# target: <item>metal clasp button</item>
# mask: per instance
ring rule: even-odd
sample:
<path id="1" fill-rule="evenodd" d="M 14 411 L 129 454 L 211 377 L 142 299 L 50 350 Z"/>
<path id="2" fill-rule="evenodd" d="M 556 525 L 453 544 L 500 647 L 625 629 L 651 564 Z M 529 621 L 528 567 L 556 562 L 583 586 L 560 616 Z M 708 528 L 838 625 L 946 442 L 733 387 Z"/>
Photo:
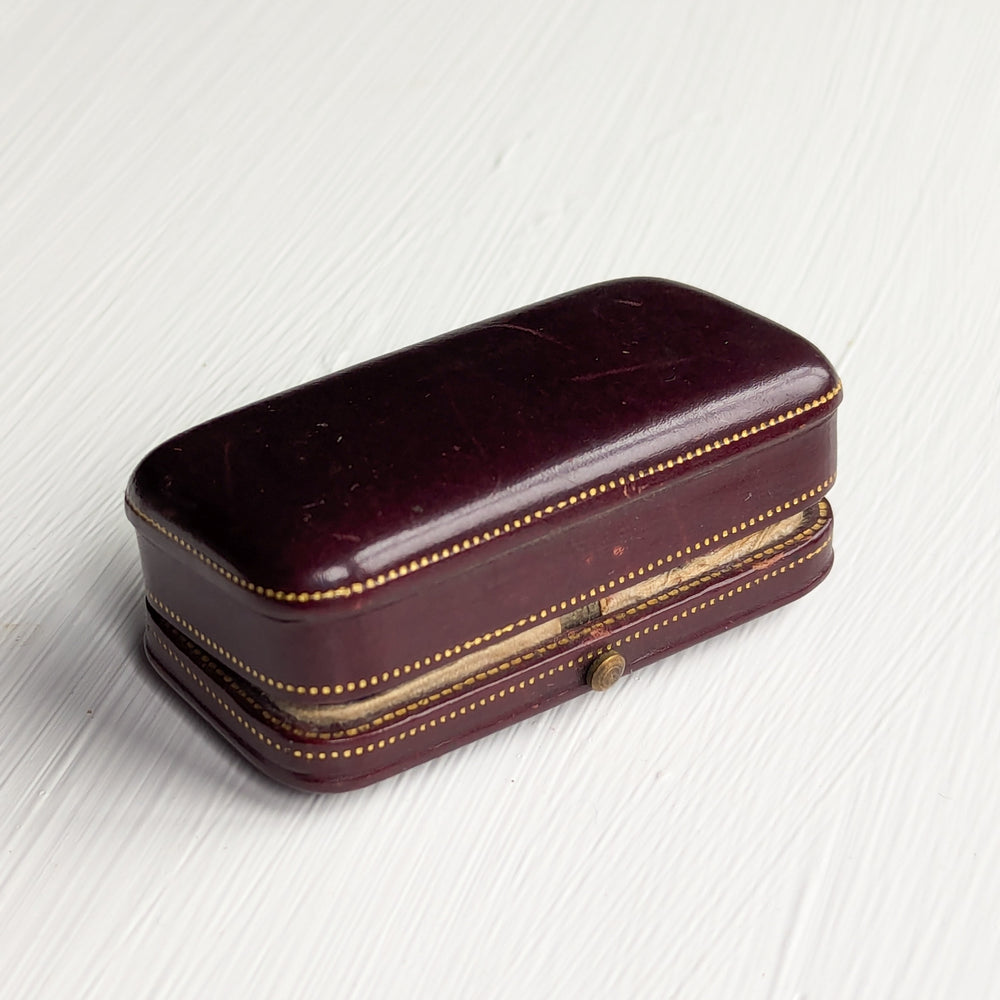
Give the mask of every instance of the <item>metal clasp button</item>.
<path id="1" fill-rule="evenodd" d="M 623 674 L 626 666 L 626 660 L 621 654 L 615 651 L 605 651 L 593 660 L 586 673 L 586 681 L 591 688 L 596 691 L 602 691 L 606 690 L 619 680 Z"/>

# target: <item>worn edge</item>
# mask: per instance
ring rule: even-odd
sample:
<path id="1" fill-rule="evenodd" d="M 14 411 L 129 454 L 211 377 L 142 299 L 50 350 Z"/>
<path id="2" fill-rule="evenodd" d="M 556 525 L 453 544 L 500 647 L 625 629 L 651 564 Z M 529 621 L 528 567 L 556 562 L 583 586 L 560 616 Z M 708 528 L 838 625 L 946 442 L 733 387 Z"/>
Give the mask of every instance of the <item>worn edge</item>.
<path id="1" fill-rule="evenodd" d="M 579 657 L 575 657 L 546 669 L 531 677 L 522 679 L 467 706 L 463 706 L 395 734 L 375 740 L 368 744 L 342 750 L 310 751 L 300 749 L 271 737 L 257 728 L 224 698 L 215 693 L 206 681 L 185 664 L 175 652 L 154 632 L 153 637 L 162 650 L 229 715 L 270 748 L 298 759 L 319 760 L 358 757 L 385 749 L 390 745 L 447 723 L 507 693 L 512 693 L 585 660 L 589 660 L 594 654 L 628 642 L 652 631 L 656 631 L 746 590 L 794 569 L 823 552 L 831 543 L 832 539 L 827 539 L 820 546 L 790 562 L 733 588 L 724 594 L 706 601 L 694 603 L 684 610 L 664 617 L 661 621 L 650 624 L 630 635 L 621 637 L 606 645 Z"/>
<path id="2" fill-rule="evenodd" d="M 633 579 L 673 561 L 721 542 L 731 536 L 786 512 L 814 498 L 821 499 L 836 479 L 832 475 L 817 486 L 740 523 L 707 536 L 704 541 L 659 558 L 645 566 L 634 569 L 582 593 L 500 627 L 492 629 L 480 635 L 387 671 L 344 684 L 328 685 L 298 685 L 279 680 L 251 666 L 193 624 L 150 591 L 146 595 L 151 604 L 171 621 L 214 652 L 263 685 L 296 694 L 312 696 L 340 695 L 366 689 L 443 662 L 491 640 L 547 618 L 551 615 L 606 592 Z"/>
<path id="3" fill-rule="evenodd" d="M 328 740 L 354 737 L 395 722 L 463 689 L 492 679 L 539 656 L 550 653 L 562 646 L 572 645 L 580 641 L 587 628 L 575 630 L 509 660 L 477 672 L 438 691 L 430 693 L 368 722 L 338 730 L 305 729 L 284 721 L 256 702 L 253 690 L 245 690 L 244 694 L 267 721 L 277 728 L 306 739 Z M 722 577 L 741 570 L 756 561 L 804 541 L 827 525 L 832 517 L 829 502 L 822 500 L 816 520 L 791 537 L 722 570 L 718 570 L 657 595 L 631 607 L 593 622 L 590 627 L 617 627 L 629 617 L 633 617 L 666 600 L 672 600 L 687 592 L 705 586 Z M 200 649 L 192 642 L 194 649 Z"/>

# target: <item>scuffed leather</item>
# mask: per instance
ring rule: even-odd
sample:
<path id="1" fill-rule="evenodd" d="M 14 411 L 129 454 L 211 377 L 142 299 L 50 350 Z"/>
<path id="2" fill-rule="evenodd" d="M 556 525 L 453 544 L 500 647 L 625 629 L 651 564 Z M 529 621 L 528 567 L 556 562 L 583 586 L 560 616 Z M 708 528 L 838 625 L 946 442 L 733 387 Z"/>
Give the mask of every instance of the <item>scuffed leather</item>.
<path id="1" fill-rule="evenodd" d="M 128 494 L 132 502 L 243 578 L 283 592 L 322 590 L 379 575 L 553 503 L 582 488 L 758 423 L 771 415 L 820 397 L 837 384 L 829 363 L 811 344 L 775 324 L 696 289 L 656 279 L 631 279 L 601 284 L 510 313 L 339 373 L 219 417 L 172 439 L 151 453 L 137 469 Z M 621 498 L 610 495 L 571 514 L 585 517 Z M 504 549 L 523 540 L 520 532 L 497 540 Z"/>
<path id="2" fill-rule="evenodd" d="M 837 375 L 811 344 L 774 323 L 698 290 L 657 279 L 628 279 L 598 285 L 478 324 L 237 410 L 176 436 L 143 459 L 128 488 L 129 513 L 139 532 L 147 588 L 167 607 L 225 652 L 294 696 L 350 700 L 365 686 L 396 683 L 409 667 L 520 621 L 646 564 L 646 560 L 683 549 L 829 482 L 834 468 Z M 252 588 L 308 593 L 353 585 L 360 593 L 323 600 L 276 600 Z M 796 416 L 794 412 L 835 393 L 822 404 Z M 641 475 L 677 458 L 674 467 Z"/>

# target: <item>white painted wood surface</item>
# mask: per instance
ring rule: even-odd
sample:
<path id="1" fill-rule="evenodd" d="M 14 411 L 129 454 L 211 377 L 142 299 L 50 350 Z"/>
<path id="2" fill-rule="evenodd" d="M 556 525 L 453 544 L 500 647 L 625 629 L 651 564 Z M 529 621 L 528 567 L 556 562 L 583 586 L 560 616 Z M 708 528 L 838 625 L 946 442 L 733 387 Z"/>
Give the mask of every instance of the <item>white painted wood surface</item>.
<path id="1" fill-rule="evenodd" d="M 4 2 L 0 12 L 0 993 L 5 997 L 981 997 L 1000 995 L 1000 675 L 997 652 L 998 331 L 1000 315 L 1000 10 L 994 2 L 455 2 Z M 674 277 L 726 296 L 807 334 L 832 357 L 844 380 L 836 564 L 830 580 L 802 602 L 647 670 L 602 697 L 584 698 L 412 772 L 347 797 L 302 797 L 261 780 L 176 702 L 141 665 L 139 561 L 120 501 L 128 471 L 149 447 L 193 422 L 361 359 L 584 283 L 637 272 Z"/>

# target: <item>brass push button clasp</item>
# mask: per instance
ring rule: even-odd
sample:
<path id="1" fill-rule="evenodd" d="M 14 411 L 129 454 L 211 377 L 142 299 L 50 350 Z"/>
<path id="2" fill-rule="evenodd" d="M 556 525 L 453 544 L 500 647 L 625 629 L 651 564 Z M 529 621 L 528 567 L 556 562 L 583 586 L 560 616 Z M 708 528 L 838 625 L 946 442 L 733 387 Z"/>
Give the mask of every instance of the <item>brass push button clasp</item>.
<path id="1" fill-rule="evenodd" d="M 591 688 L 596 691 L 602 691 L 606 690 L 619 680 L 623 674 L 626 666 L 626 660 L 620 653 L 613 651 L 605 651 L 593 660 L 586 673 L 586 681 Z"/>

